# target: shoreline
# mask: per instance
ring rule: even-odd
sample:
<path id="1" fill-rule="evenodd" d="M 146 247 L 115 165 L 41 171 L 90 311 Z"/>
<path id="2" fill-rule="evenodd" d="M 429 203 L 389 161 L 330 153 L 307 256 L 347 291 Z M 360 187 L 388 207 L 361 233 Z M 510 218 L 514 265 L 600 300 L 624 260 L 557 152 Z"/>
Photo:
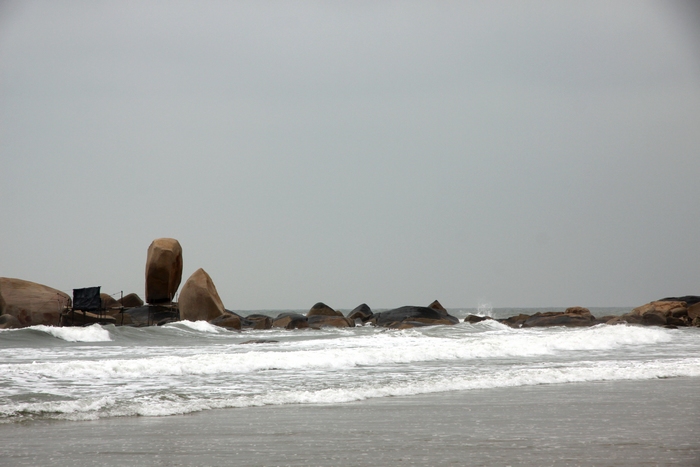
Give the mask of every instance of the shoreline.
<path id="1" fill-rule="evenodd" d="M 290 465 L 385 466 L 400 465 L 575 465 L 579 466 L 700 465 L 700 442 L 696 435 L 700 428 L 700 378 L 674 378 L 648 380 L 559 384 L 461 391 L 373 399 L 333 405 L 290 405 L 208 410 L 187 415 L 113 418 L 90 421 L 36 421 L 0 425 L 0 436 L 4 441 L 0 456 L 12 465 L 79 466 L 104 465 L 232 465 L 249 466 Z"/>

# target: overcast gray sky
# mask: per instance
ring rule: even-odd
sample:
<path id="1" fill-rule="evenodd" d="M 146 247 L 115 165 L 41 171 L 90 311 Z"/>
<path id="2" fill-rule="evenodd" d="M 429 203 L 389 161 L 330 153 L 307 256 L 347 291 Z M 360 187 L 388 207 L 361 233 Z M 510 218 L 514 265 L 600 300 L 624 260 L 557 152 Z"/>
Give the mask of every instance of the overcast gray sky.
<path id="1" fill-rule="evenodd" d="M 428 303 L 437 298 L 448 308 L 475 307 L 481 299 L 498 306 L 636 306 L 667 295 L 700 294 L 700 10 L 691 2 L 156 2 L 2 1 L 0 9 L 0 276 L 19 277 L 65 290 L 101 284 L 104 293 L 136 292 L 143 297 L 146 249 L 155 237 L 175 237 L 183 246 L 183 282 L 200 266 L 212 276 L 227 309 L 308 308 L 319 300 L 343 310 L 365 302 L 374 308 Z"/>

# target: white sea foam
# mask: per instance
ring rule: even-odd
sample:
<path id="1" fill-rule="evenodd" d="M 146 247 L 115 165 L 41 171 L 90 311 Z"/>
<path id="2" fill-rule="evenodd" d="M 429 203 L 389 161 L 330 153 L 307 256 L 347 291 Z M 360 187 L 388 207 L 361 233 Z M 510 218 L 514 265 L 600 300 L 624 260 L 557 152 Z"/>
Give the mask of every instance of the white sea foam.
<path id="1" fill-rule="evenodd" d="M 50 335 L 68 342 L 106 342 L 112 340 L 108 331 L 98 324 L 94 324 L 86 327 L 58 327 L 41 325 L 33 326 L 27 329 L 43 332 Z"/>
<path id="2" fill-rule="evenodd" d="M 211 324 L 206 321 L 201 320 L 195 321 L 184 320 L 174 323 L 170 323 L 165 325 L 165 327 L 187 328 L 193 330 L 201 332 L 218 333 L 222 328 L 216 326 Z"/>
<path id="3" fill-rule="evenodd" d="M 250 373 L 265 370 L 338 370 L 359 367 L 423 362 L 554 355 L 562 352 L 608 350 L 624 347 L 648 345 L 671 340 L 668 331 L 658 328 L 645 328 L 618 326 L 605 326 L 578 330 L 551 332 L 544 330 L 516 333 L 466 334 L 460 339 L 428 337 L 409 332 L 400 335 L 386 334 L 330 340 L 310 340 L 291 343 L 279 350 L 275 349 L 243 351 L 232 346 L 230 353 L 202 353 L 184 356 L 177 355 L 124 359 L 84 360 L 8 365 L 5 369 L 6 374 L 29 374 L 51 378 L 75 378 L 80 380 L 101 379 L 129 379 L 159 376 L 205 375 Z M 55 328 L 68 331 L 78 328 Z M 105 331 L 98 327 L 94 331 Z"/>
<path id="4" fill-rule="evenodd" d="M 311 331 L 259 331 L 246 337 L 274 337 L 279 343 L 259 346 L 237 345 L 243 338 L 236 333 L 219 332 L 207 323 L 186 323 L 139 332 L 111 328 L 115 342 L 103 345 L 65 345 L 36 348 L 32 345 L 19 351 L 8 346 L 0 352 L 0 421 L 39 417 L 77 419 L 135 415 L 154 416 L 188 413 L 212 408 L 314 403 L 338 403 L 380 397 L 514 386 L 677 377 L 700 377 L 700 343 L 695 329 L 673 330 L 653 327 L 605 326 L 582 328 L 511 329 L 493 321 L 478 324 L 390 331 L 355 328 L 341 332 Z M 109 332 L 98 325 L 87 328 L 37 328 L 31 334 L 68 331 L 85 341 L 92 331 L 109 340 Z M 62 334 L 62 339 L 69 340 L 73 334 Z"/>
<path id="5" fill-rule="evenodd" d="M 111 396 L 96 397 L 80 400 L 0 405 L 0 415 L 4 418 L 25 414 L 43 414 L 52 418 L 82 420 L 118 416 L 162 416 L 188 413 L 217 408 L 297 404 L 332 404 L 395 396 L 406 396 L 453 391 L 553 384 L 610 381 L 637 380 L 678 377 L 700 377 L 700 358 L 662 362 L 648 361 L 628 361 L 582 362 L 573 367 L 553 366 L 542 366 L 531 368 L 512 368 L 499 372 L 470 373 L 458 376 L 433 378 L 425 377 L 408 383 L 383 380 L 377 384 L 371 380 L 365 383 L 318 389 L 274 390 L 248 395 L 219 393 L 185 397 L 173 395 L 147 396 L 117 400 Z"/>

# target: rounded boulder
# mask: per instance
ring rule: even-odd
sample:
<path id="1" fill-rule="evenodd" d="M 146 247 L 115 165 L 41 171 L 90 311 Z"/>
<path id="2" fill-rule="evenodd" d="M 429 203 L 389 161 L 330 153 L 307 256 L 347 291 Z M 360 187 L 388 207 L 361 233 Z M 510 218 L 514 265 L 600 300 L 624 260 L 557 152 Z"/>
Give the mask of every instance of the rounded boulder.
<path id="1" fill-rule="evenodd" d="M 15 316 L 22 327 L 37 325 L 59 326 L 61 312 L 64 308 L 71 305 L 71 298 L 65 293 L 53 288 L 40 284 L 20 279 L 1 277 L 0 282 L 1 309 L 0 313 Z"/>
<path id="2" fill-rule="evenodd" d="M 121 304 L 123 306 L 127 308 L 140 307 L 144 305 L 144 301 L 135 293 L 129 293 L 119 300 L 118 300 Z"/>
<path id="3" fill-rule="evenodd" d="M 225 309 L 214 284 L 210 276 L 201 268 L 191 275 L 185 283 L 179 296 L 179 303 L 180 319 L 185 320 L 196 321 L 201 320 L 210 321 L 224 314 Z"/>

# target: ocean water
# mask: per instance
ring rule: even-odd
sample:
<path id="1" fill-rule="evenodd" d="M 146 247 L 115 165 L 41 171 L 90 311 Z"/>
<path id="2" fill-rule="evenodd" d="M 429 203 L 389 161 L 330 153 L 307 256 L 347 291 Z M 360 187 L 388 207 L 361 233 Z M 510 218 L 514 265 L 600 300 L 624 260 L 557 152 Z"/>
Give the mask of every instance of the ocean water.
<path id="1" fill-rule="evenodd" d="M 393 330 L 364 326 L 343 329 L 232 331 L 203 322 L 178 322 L 159 327 L 137 328 L 94 325 L 82 328 L 59 328 L 39 326 L 17 330 L 0 330 L 0 423 L 9 424 L 30 420 L 90 420 L 137 416 L 154 417 L 194 413 L 212 409 L 305 404 L 340 404 L 371 399 L 499 388 L 609 381 L 628 381 L 700 377 L 700 328 L 672 329 L 623 325 L 568 328 L 513 329 L 491 320 L 478 323 Z M 497 317 L 536 310 L 490 310 Z M 623 313 L 626 309 L 591 310 L 597 315 Z M 273 340 L 278 342 L 242 344 L 255 339 Z M 460 317 L 476 310 L 450 310 Z"/>

